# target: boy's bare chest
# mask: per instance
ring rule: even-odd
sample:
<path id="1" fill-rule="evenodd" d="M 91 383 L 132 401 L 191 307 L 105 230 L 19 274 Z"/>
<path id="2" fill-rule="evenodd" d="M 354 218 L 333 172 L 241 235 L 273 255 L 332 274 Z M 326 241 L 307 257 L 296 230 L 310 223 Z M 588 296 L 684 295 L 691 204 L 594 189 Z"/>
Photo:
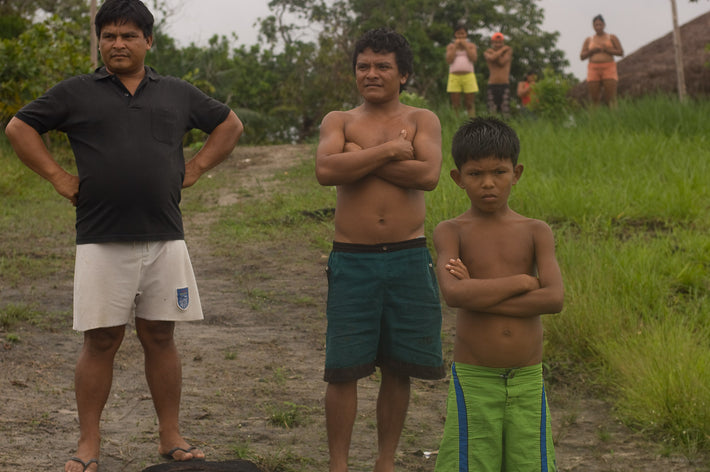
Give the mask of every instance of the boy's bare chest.
<path id="1" fill-rule="evenodd" d="M 534 243 L 530 233 L 523 231 L 515 231 L 510 229 L 506 231 L 488 231 L 481 229 L 468 231 L 462 235 L 461 248 L 461 258 L 468 268 L 471 276 L 475 278 L 499 277 L 515 273 L 526 273 L 533 269 L 535 252 Z"/>

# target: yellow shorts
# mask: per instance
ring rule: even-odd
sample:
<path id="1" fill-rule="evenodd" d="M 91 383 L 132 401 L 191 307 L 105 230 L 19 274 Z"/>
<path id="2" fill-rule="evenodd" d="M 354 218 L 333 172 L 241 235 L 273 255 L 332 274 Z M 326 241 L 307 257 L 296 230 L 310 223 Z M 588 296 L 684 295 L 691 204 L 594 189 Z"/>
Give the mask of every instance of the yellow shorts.
<path id="1" fill-rule="evenodd" d="M 613 80 L 618 81 L 617 67 L 615 62 L 610 62 L 588 63 L 588 70 L 587 81 L 590 82 L 594 81 Z"/>
<path id="2" fill-rule="evenodd" d="M 465 74 L 449 74 L 448 78 L 447 89 L 447 93 L 460 93 L 462 92 L 466 94 L 475 93 L 479 91 L 475 74 L 472 72 Z"/>
<path id="3" fill-rule="evenodd" d="M 134 316 L 148 320 L 173 321 L 187 321 L 204 319 L 193 271 L 184 240 L 170 241 L 85 244 L 76 245 L 74 288 L 74 329 L 78 331 L 125 325 Z"/>

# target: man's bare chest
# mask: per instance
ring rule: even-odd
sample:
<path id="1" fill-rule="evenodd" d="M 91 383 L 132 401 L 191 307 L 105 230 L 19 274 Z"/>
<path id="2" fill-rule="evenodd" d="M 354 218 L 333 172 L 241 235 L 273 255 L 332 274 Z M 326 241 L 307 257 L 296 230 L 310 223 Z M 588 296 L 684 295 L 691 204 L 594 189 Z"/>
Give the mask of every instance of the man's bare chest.
<path id="1" fill-rule="evenodd" d="M 406 132 L 406 139 L 413 140 L 416 129 L 415 124 L 410 120 L 403 118 L 389 119 L 391 120 L 377 119 L 357 119 L 350 122 L 345 126 L 345 137 L 346 141 L 355 143 L 364 148 L 376 146 L 398 138 L 404 129 Z"/>

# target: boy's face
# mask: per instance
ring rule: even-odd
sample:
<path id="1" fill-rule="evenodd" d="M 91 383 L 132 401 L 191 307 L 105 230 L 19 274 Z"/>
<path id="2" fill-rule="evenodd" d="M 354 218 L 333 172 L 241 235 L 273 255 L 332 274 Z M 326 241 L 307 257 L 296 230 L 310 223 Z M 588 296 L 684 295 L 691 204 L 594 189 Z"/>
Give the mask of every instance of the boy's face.
<path id="1" fill-rule="evenodd" d="M 451 170 L 451 176 L 458 186 L 463 188 L 471 201 L 472 208 L 483 213 L 492 213 L 508 207 L 508 199 L 511 192 L 512 186 L 516 184 L 523 172 L 523 164 L 513 165 L 511 159 L 501 159 L 492 156 L 479 160 L 470 160 L 464 163 L 460 169 Z"/>
<path id="2" fill-rule="evenodd" d="M 387 101 L 399 96 L 400 86 L 406 83 L 407 76 L 400 75 L 396 61 L 396 57 L 394 52 L 384 53 L 376 53 L 369 48 L 367 48 L 358 55 L 355 68 L 356 82 L 359 92 L 366 101 L 375 103 L 379 103 Z"/>

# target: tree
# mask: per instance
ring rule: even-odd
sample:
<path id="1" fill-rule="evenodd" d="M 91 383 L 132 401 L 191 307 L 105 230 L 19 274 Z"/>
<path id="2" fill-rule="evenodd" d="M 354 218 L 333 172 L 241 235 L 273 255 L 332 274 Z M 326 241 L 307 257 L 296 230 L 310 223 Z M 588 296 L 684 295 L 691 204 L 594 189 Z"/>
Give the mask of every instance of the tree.
<path id="1" fill-rule="evenodd" d="M 269 6 L 273 14 L 261 21 L 261 35 L 274 51 L 279 46 L 294 53 L 289 79 L 280 93 L 294 105 L 309 97 L 300 114 L 302 136 L 314 131 L 322 117 L 328 110 L 345 108 L 355 105 L 359 99 L 354 92 L 351 57 L 354 42 L 363 32 L 374 27 L 387 26 L 403 34 L 409 40 L 415 56 L 414 73 L 410 79 L 409 88 L 433 103 L 442 103 L 446 98 L 445 85 L 448 72 L 444 58 L 446 46 L 452 38 L 454 25 L 461 19 L 466 20 L 473 41 L 481 48 L 487 47 L 490 34 L 495 31 L 502 31 L 515 51 L 511 73 L 514 86 L 531 66 L 539 70 L 548 68 L 559 75 L 568 64 L 563 52 L 555 47 L 559 34 L 542 31 L 543 12 L 533 0 L 270 0 Z M 488 66 L 480 60 L 476 67 L 480 84 L 485 85 Z M 315 57 L 307 61 L 296 52 L 307 52 L 312 47 Z M 288 85 L 302 83 L 305 87 L 288 92 Z M 316 26 L 318 31 L 314 40 L 312 31 Z M 311 41 L 304 40 L 310 31 Z"/>
<path id="2" fill-rule="evenodd" d="M 86 17 L 87 11 L 87 0 L 35 0 L 31 1 L 23 0 L 0 0 L 0 16 L 16 16 L 31 21 L 36 19 L 43 20 L 49 17 L 54 16 L 67 20 L 71 20 L 80 23 L 82 19 Z"/>
<path id="3" fill-rule="evenodd" d="M 0 63 L 4 64 L 0 72 L 0 123 L 4 123 L 26 103 L 36 98 L 57 82 L 69 76 L 88 72 L 90 68 L 89 55 L 89 19 L 86 0 L 38 0 L 30 2 L 23 0 L 0 0 Z"/>
<path id="4" fill-rule="evenodd" d="M 36 98 L 57 82 L 69 76 L 88 72 L 90 68 L 90 59 L 87 53 L 87 40 L 85 36 L 72 33 L 83 29 L 81 25 L 64 21 L 55 16 L 40 23 L 35 24 L 14 39 L 4 39 L 0 41 L 0 63 L 4 64 L 0 72 L 0 123 L 4 123 L 26 103 Z"/>

